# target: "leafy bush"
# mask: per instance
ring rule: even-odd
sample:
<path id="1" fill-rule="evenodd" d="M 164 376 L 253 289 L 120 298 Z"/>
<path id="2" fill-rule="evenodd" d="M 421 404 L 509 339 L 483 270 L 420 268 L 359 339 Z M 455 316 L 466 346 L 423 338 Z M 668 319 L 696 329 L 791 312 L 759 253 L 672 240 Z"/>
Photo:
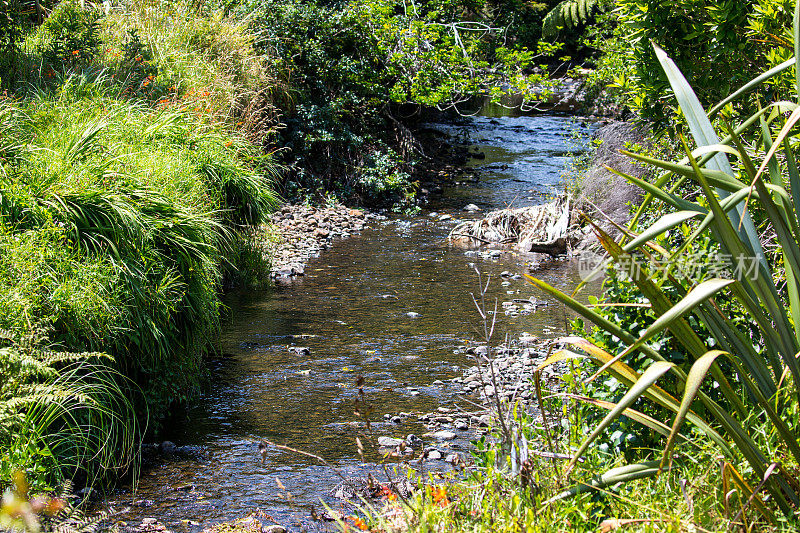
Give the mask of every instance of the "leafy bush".
<path id="1" fill-rule="evenodd" d="M 690 0 L 674 3 L 651 0 L 619 0 L 611 16 L 606 17 L 606 28 L 593 43 L 602 53 L 598 66 L 600 79 L 619 95 L 623 102 L 646 118 L 661 123 L 672 117 L 669 109 L 671 88 L 650 46 L 651 41 L 663 47 L 692 83 L 703 107 L 711 106 L 731 93 L 732 88 L 742 85 L 764 70 L 777 64 L 772 62 L 785 52 L 772 53 L 764 49 L 785 47 L 786 40 L 765 46 L 762 42 L 772 40 L 768 32 L 760 32 L 761 25 L 786 27 L 786 11 L 758 11 L 758 7 L 785 5 L 784 0 L 728 0 L 713 2 L 705 0 Z M 760 20 L 758 24 L 753 24 L 753 18 Z"/>
<path id="2" fill-rule="evenodd" d="M 82 63 L 89 63 L 98 58 L 101 52 L 100 28 L 99 24 L 100 12 L 92 9 L 86 9 L 78 0 L 68 0 L 60 3 L 44 21 L 42 25 L 38 28 L 34 37 L 28 44 L 29 49 L 41 57 L 44 61 L 53 66 L 61 65 L 65 68 L 70 68 Z"/>
<path id="3" fill-rule="evenodd" d="M 538 55 L 525 49 L 537 43 L 505 43 L 500 33 L 483 16 L 482 8 L 494 8 L 489 17 L 512 18 L 494 4 L 479 2 L 420 2 L 411 7 L 392 0 L 376 0 L 368 2 L 329 2 L 294 0 L 287 2 L 243 2 L 238 11 L 250 19 L 259 37 L 257 48 L 273 61 L 271 70 L 285 74 L 295 103 L 286 110 L 286 129 L 281 133 L 286 161 L 291 169 L 287 190 L 290 195 L 304 190 L 319 196 L 330 190 L 368 203 L 376 198 L 411 203 L 410 166 L 397 164 L 386 170 L 385 163 L 395 151 L 406 163 L 420 157 L 420 147 L 406 144 L 409 134 L 398 117 L 415 115 L 420 106 L 452 107 L 502 85 L 508 91 L 532 94 L 533 85 L 544 80 L 541 75 L 531 73 Z M 396 194 L 387 195 L 380 187 L 393 181 Z M 491 93 L 500 98 L 503 90 Z M 386 172 L 380 180 L 374 175 Z M 535 11 L 544 11 L 544 4 Z"/>

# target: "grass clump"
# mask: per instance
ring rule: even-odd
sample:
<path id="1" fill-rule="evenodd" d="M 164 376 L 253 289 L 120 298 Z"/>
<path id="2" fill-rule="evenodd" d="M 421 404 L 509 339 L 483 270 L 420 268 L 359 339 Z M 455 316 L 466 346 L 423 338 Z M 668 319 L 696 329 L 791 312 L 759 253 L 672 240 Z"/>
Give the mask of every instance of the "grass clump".
<path id="1" fill-rule="evenodd" d="M 38 490 L 75 476 L 89 484 L 109 472 L 130 466 L 136 436 L 175 403 L 185 402 L 199 392 L 203 358 L 218 332 L 221 288 L 235 283 L 256 282 L 268 274 L 267 260 L 255 244 L 256 232 L 277 200 L 272 188 L 278 167 L 256 142 L 268 134 L 264 104 L 270 81 L 251 49 L 246 27 L 213 12 L 191 11 L 190 5 L 140 2 L 98 8 L 71 1 L 59 3 L 37 28 L 24 18 L 16 20 L 14 42 L 3 49 L 3 62 L 16 66 L 1 81 L 12 93 L 0 101 L 0 325 L 9 339 L 0 353 L 0 369 L 18 377 L 0 388 L 0 488 L 10 484 L 15 471 L 21 470 Z M 19 348 L 34 334 L 36 348 Z M 50 352 L 73 354 L 52 360 Z"/>
<path id="2" fill-rule="evenodd" d="M 625 471 L 627 460 L 654 461 L 656 471 L 661 449 L 630 446 L 624 456 L 595 447 L 590 449 L 572 471 L 567 472 L 568 459 L 594 425 L 597 407 L 585 395 L 586 386 L 569 376 L 562 390 L 545 393 L 548 425 L 541 418 L 518 414 L 511 419 L 516 438 L 513 443 L 505 441 L 501 429 L 494 430 L 474 443 L 477 447 L 472 453 L 473 464 L 463 474 L 431 475 L 407 501 L 391 494 L 382 505 L 365 508 L 363 518 L 351 518 L 348 525 L 371 531 L 445 532 L 450 531 L 491 532 L 545 532 L 600 531 L 677 532 L 694 531 L 719 532 L 740 529 L 751 531 L 795 531 L 798 525 L 796 517 L 778 517 L 775 524 L 767 525 L 746 494 L 737 487 L 731 468 L 721 468 L 722 462 L 714 443 L 698 433 L 687 434 L 677 448 L 674 465 L 659 476 L 636 477 L 636 471 L 627 482 L 611 480 L 605 473 L 618 474 Z M 747 471 L 746 462 L 741 461 L 734 464 L 734 470 Z M 556 454 L 557 460 L 546 454 Z"/>
<path id="3" fill-rule="evenodd" d="M 267 177 L 251 169 L 245 161 L 254 154 L 247 143 L 211 125 L 200 124 L 189 115 L 168 110 L 154 111 L 141 104 L 104 98 L 75 98 L 85 87 L 66 85 L 55 100 L 33 100 L 20 105 L 4 103 L 5 131 L 19 146 L 7 148 L 0 185 L 5 233 L 10 241 L 4 265 L 9 276 L 16 273 L 2 298 L 5 307 L 0 326 L 24 332 L 28 315 L 46 318 L 54 326 L 53 341 L 81 350 L 106 350 L 118 356 L 118 363 L 126 374 L 145 385 L 151 406 L 191 397 L 205 346 L 217 327 L 219 302 L 217 294 L 226 265 L 223 259 L 242 237 L 242 228 L 261 223 L 274 200 Z M 41 278 L 40 272 L 49 270 L 52 275 Z"/>

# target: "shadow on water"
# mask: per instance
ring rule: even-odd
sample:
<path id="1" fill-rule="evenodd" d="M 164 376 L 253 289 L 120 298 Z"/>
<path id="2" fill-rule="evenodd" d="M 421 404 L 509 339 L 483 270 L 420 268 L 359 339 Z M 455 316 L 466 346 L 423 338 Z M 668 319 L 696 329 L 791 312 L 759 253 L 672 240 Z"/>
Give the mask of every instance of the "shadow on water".
<path id="1" fill-rule="evenodd" d="M 164 437 L 180 445 L 203 445 L 207 453 L 197 460 L 170 460 L 144 473 L 135 496 L 127 492 L 116 497 L 115 506 L 135 505 L 123 519 L 157 518 L 169 527 L 180 527 L 182 518 L 194 520 L 205 526 L 215 521 L 240 517 L 260 507 L 287 525 L 306 520 L 309 507 L 321 498 L 336 506 L 326 493 L 339 481 L 333 472 L 308 458 L 271 450 L 262 466 L 256 448 L 261 437 L 321 455 L 350 475 L 373 467 L 360 464 L 355 446 L 354 381 L 359 374 L 365 377 L 365 392 L 375 408 L 372 417 L 376 434 L 398 437 L 426 432 L 412 415 L 399 425 L 385 421 L 383 414 L 431 411 L 442 405 L 467 406 L 456 385 L 447 382 L 473 363 L 453 350 L 467 341 L 479 339 L 477 315 L 469 293 L 478 290 L 474 268 L 492 276 L 491 298 L 543 297 L 521 279 L 501 286 L 500 271 L 526 272 L 525 257 L 509 253 L 494 259 L 481 259 L 447 243 L 446 237 L 455 222 L 424 214 L 410 219 L 391 219 L 374 223 L 360 235 L 341 241 L 307 265 L 305 277 L 265 291 L 228 294 L 225 302 L 231 311 L 220 341 L 221 356 L 213 360 L 210 389 L 187 412 L 184 420 L 167 428 Z M 473 117 L 458 125 L 436 126 L 459 134 L 487 156 L 472 163 L 484 169 L 479 184 L 448 189 L 435 209 L 463 219 L 462 207 L 471 201 L 486 209 L 509 205 L 531 205 L 558 184 L 571 155 L 586 148 L 586 128 L 564 117 L 541 116 L 535 117 Z M 544 337 L 561 335 L 569 318 L 564 308 L 551 301 L 532 315 L 500 318 L 499 332 L 514 335 L 525 331 Z M 576 267 L 564 260 L 537 274 L 562 289 L 576 284 Z M 452 448 L 468 450 L 470 433 L 460 432 Z M 292 505 L 282 498 L 277 477 L 295 499 Z M 308 347 L 309 355 L 298 355 L 290 346 Z"/>

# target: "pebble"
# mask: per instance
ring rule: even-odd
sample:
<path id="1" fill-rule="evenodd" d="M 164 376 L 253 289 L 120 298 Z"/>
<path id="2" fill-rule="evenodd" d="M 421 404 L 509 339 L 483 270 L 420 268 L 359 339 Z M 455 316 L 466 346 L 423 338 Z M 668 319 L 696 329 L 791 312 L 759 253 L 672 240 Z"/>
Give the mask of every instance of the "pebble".
<path id="1" fill-rule="evenodd" d="M 442 458 L 442 453 L 439 451 L 434 449 L 434 450 L 429 451 L 427 454 L 427 458 L 430 460 L 441 460 Z"/>
<path id="2" fill-rule="evenodd" d="M 169 441 L 163 441 L 159 446 L 159 450 L 162 454 L 167 455 L 171 455 L 177 453 L 177 446 L 173 442 Z"/>
<path id="3" fill-rule="evenodd" d="M 438 431 L 434 433 L 433 432 L 433 437 L 439 440 L 453 440 L 456 436 L 455 432 L 444 430 L 440 431 Z"/>
<path id="4" fill-rule="evenodd" d="M 440 216 L 439 216 L 438 220 L 443 221 L 449 220 L 453 218 L 452 215 L 448 214 L 444 214 Z"/>
<path id="5" fill-rule="evenodd" d="M 463 209 L 465 211 L 469 212 L 473 212 L 480 211 L 480 209 L 476 204 L 472 203 L 466 205 Z"/>
<path id="6" fill-rule="evenodd" d="M 263 533 L 286 533 L 287 530 L 281 525 L 273 524 L 275 525 L 262 526 L 260 530 Z"/>
<path id="7" fill-rule="evenodd" d="M 467 430 L 469 427 L 469 423 L 462 419 L 460 419 L 456 421 L 454 425 L 457 430 Z"/>
<path id="8" fill-rule="evenodd" d="M 411 311 L 409 312 L 407 312 L 406 315 L 407 316 L 410 318 L 417 318 L 421 316 L 420 313 L 419 313 Z"/>
<path id="9" fill-rule="evenodd" d="M 424 444 L 423 440 L 419 437 L 413 434 L 409 434 L 406 438 L 405 441 L 407 445 L 413 447 L 411 448 L 416 448 L 420 447 Z"/>
<path id="10" fill-rule="evenodd" d="M 289 348 L 290 350 L 298 356 L 309 356 L 311 352 L 309 348 L 307 347 L 294 346 Z"/>

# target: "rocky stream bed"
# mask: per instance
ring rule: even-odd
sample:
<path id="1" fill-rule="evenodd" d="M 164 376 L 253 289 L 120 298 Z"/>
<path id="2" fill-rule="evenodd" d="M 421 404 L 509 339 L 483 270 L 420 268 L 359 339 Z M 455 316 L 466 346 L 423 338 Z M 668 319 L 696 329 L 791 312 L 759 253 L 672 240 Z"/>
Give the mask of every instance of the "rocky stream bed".
<path id="1" fill-rule="evenodd" d="M 519 402 L 534 415 L 536 407 L 530 383 L 535 369 L 570 318 L 562 307 L 538 294 L 521 276 L 532 269 L 552 286 L 568 287 L 575 283 L 576 269 L 570 260 L 551 260 L 501 244 L 460 246 L 448 243 L 447 236 L 459 222 L 479 219 L 491 210 L 526 201 L 536 203 L 560 190 L 559 179 L 574 155 L 586 147 L 586 126 L 564 117 L 474 117 L 458 125 L 476 157 L 461 175 L 433 195 L 426 211 L 411 218 L 341 207 L 286 206 L 274 214 L 273 224 L 283 237 L 272 243 L 274 286 L 266 290 L 232 293 L 226 302 L 233 315 L 220 340 L 220 357 L 210 361 L 213 380 L 201 400 L 164 427 L 166 441 L 145 446 L 148 465 L 135 492 L 126 488 L 106 501 L 107 507 L 128 509 L 118 516 L 123 528 L 132 531 L 211 531 L 223 533 L 232 528 L 262 533 L 327 529 L 331 524 L 319 501 L 343 511 L 341 500 L 364 489 L 364 479 L 386 479 L 384 466 L 401 477 L 405 469 L 450 471 L 470 468 L 470 442 L 493 426 L 491 405 Z M 492 278 L 486 298 L 497 303 L 501 333 L 487 344 L 471 296 L 479 285 L 476 271 Z M 541 373 L 546 386 L 557 380 L 557 368 Z M 259 445 L 262 440 L 282 446 Z M 453 135 L 453 125 L 443 129 Z"/>

